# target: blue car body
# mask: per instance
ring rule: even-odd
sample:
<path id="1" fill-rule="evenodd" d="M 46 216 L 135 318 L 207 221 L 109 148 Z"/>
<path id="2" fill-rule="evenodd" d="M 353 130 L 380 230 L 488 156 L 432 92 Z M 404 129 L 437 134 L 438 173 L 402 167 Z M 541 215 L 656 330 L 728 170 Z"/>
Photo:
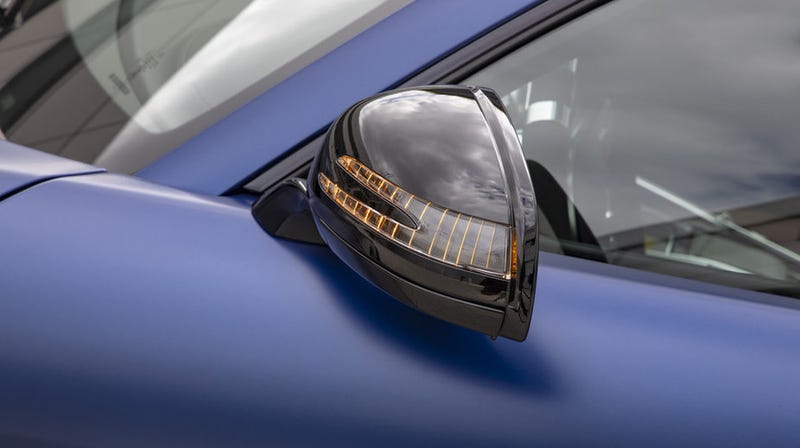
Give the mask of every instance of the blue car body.
<path id="1" fill-rule="evenodd" d="M 251 197 L 220 197 L 255 169 L 279 157 L 322 128 L 351 102 L 397 83 L 426 64 L 526 6 L 526 2 L 416 2 L 301 71 L 132 177 L 116 174 L 0 141 L 0 236 L 0 444 L 7 446 L 286 446 L 302 445 L 617 446 L 625 445 L 796 446 L 800 437 L 800 307 L 795 299 L 730 288 L 547 253 L 541 254 L 533 325 L 525 343 L 491 339 L 407 309 L 360 278 L 325 248 L 280 240 L 267 235 L 250 216 Z M 446 16 L 450 26 L 436 26 Z"/>

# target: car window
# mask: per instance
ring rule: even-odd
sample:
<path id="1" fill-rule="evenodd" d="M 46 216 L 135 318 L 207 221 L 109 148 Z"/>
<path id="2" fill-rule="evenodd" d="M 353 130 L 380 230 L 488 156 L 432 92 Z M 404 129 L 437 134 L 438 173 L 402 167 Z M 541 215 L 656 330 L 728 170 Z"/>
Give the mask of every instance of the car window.
<path id="1" fill-rule="evenodd" d="M 800 12 L 800 2 L 785 0 L 712 0 L 678 3 L 666 0 L 618 0 L 600 8 L 510 54 L 463 82 L 497 89 L 508 107 L 524 149 L 543 215 L 542 242 L 546 250 L 707 281 L 800 297 Z"/>
<path id="2" fill-rule="evenodd" d="M 251 99 L 407 4 L 411 0 L 340 0 L 335 2 L 258 0 L 0 0 L 0 134 L 12 141 L 121 172 L 134 173 Z"/>

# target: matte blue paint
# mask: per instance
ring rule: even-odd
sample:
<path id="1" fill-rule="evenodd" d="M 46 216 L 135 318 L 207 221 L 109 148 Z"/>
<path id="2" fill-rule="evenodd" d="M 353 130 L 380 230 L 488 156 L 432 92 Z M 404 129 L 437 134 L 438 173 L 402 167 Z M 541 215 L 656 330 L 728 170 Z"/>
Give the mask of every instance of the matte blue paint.
<path id="1" fill-rule="evenodd" d="M 8 141 L 0 140 L 0 199 L 24 187 L 44 180 L 67 175 L 85 174 L 105 171 L 99 168 L 17 145 Z"/>
<path id="2" fill-rule="evenodd" d="M 244 179 L 264 165 L 324 127 L 348 106 L 365 97 L 387 88 L 493 25 L 537 0 L 503 0 L 490 2 L 478 0 L 438 0 L 414 2 L 297 73 L 139 172 L 138 176 L 156 182 L 202 193 L 221 194 Z"/>
<path id="3" fill-rule="evenodd" d="M 324 248 L 279 241 L 263 233 L 239 201 L 194 195 L 115 175 L 99 174 L 47 181 L 0 203 L 0 234 L 5 235 L 0 267 L 0 442 L 28 441 L 26 437 L 77 445 L 126 446 L 454 445 L 459 446 L 796 446 L 800 430 L 800 311 L 793 299 L 740 291 L 731 299 L 731 289 L 693 282 L 543 253 L 532 330 L 526 343 L 496 340 L 417 314 L 369 286 Z"/>

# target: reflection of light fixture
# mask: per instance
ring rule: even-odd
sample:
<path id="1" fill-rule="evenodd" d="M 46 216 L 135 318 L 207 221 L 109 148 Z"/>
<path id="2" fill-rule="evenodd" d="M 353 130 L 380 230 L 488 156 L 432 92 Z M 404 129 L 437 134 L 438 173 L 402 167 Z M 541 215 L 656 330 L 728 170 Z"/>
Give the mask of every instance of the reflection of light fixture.
<path id="1" fill-rule="evenodd" d="M 564 105 L 552 100 L 545 100 L 532 103 L 528 106 L 527 111 L 526 123 L 530 124 L 531 123 L 545 121 L 554 121 L 559 123 L 565 127 L 568 127 L 570 114 L 570 110 L 568 106 Z"/>
<path id="2" fill-rule="evenodd" d="M 417 222 L 415 227 L 406 226 L 370 207 L 346 192 L 323 173 L 318 174 L 319 183 L 323 192 L 351 216 L 389 240 L 444 263 L 508 279 L 515 273 L 515 265 L 508 260 L 515 258 L 509 248 L 514 248 L 512 228 L 506 225 L 463 214 L 439 206 L 412 194 L 377 174 L 355 158 L 346 155 L 338 157 L 337 163 L 350 176 L 379 197 L 410 215 Z"/>

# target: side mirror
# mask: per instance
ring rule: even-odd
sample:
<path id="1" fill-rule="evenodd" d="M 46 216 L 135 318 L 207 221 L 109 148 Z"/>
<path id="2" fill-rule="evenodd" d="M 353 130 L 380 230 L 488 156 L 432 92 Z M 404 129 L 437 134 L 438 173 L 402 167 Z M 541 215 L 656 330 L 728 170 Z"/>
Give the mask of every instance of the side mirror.
<path id="1" fill-rule="evenodd" d="M 283 209 L 312 215 L 318 234 L 337 256 L 368 280 L 407 305 L 444 320 L 490 335 L 521 341 L 526 338 L 531 322 L 538 254 L 537 213 L 534 191 L 518 136 L 498 95 L 490 89 L 460 86 L 426 86 L 390 91 L 364 100 L 348 108 L 330 127 L 322 148 L 312 163 L 306 185 L 296 179 L 266 193 L 254 206 L 254 215 L 265 229 L 276 236 L 292 236 L 281 228 L 298 228 L 274 209 L 274 204 L 291 204 Z M 293 238 L 312 242 L 317 237 Z"/>

